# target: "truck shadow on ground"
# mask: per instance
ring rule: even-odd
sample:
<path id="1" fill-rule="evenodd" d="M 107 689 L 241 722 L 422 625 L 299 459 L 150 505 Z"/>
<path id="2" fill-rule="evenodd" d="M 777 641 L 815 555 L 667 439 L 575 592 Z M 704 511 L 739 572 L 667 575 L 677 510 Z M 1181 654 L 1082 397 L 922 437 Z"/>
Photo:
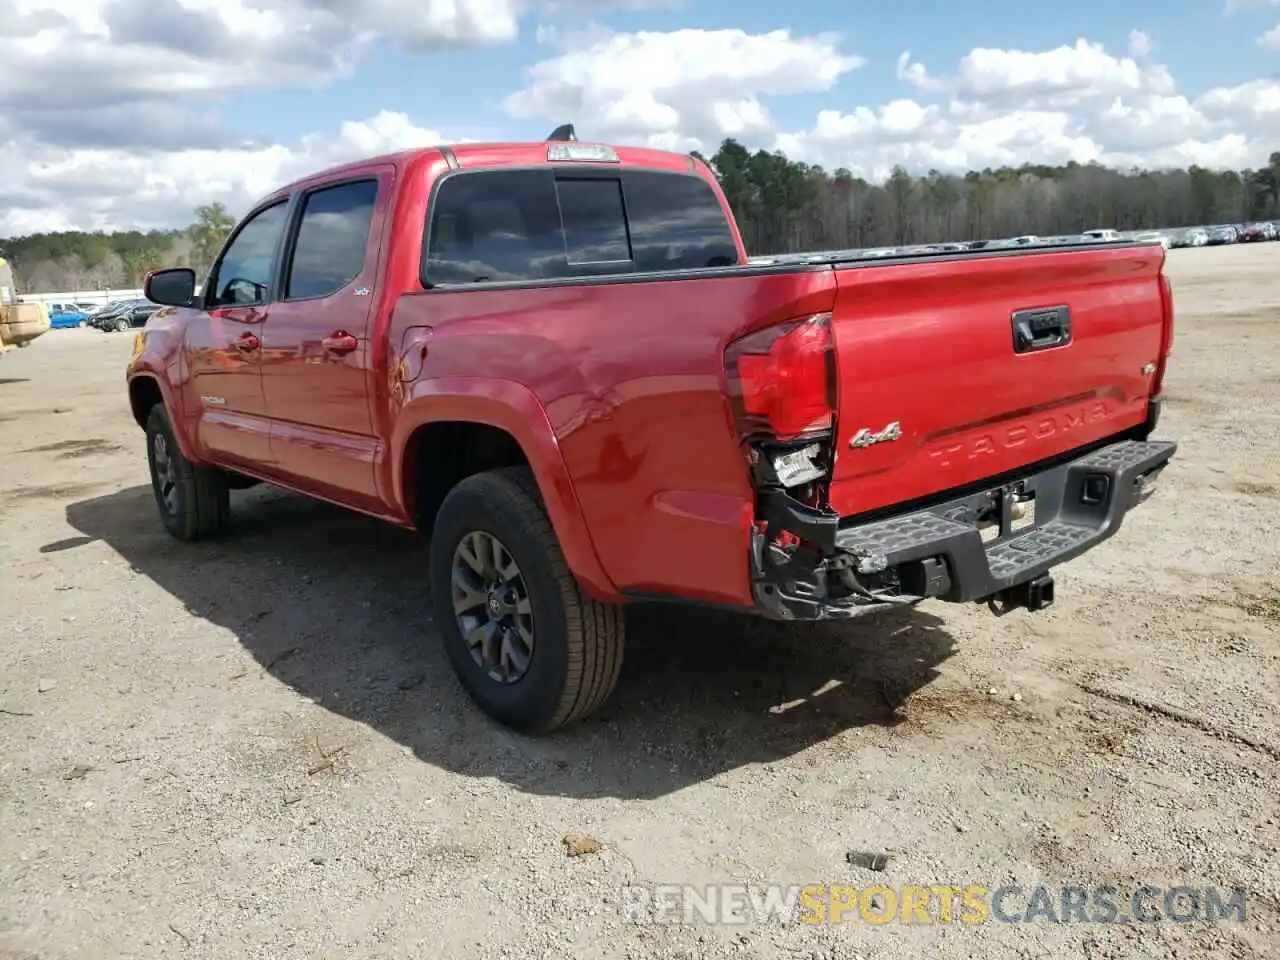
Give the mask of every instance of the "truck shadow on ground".
<path id="1" fill-rule="evenodd" d="M 853 727 L 897 725 L 905 699 L 931 682 L 955 645 L 938 618 L 917 609 L 850 623 L 789 625 L 676 605 L 639 605 L 629 610 L 627 658 L 617 690 L 600 714 L 547 738 L 518 737 L 486 719 L 462 692 L 438 646 L 425 584 L 426 543 L 412 532 L 266 487 L 232 495 L 235 529 L 217 541 L 194 544 L 175 543 L 160 528 L 150 487 L 140 486 L 67 506 L 68 522 L 83 536 L 45 545 L 44 552 L 73 548 L 102 539 L 140 573 L 183 602 L 190 613 L 232 631 L 269 674 L 334 713 L 360 722 L 412 749 L 421 760 L 461 774 L 496 777 L 524 791 L 557 796 L 643 798 L 661 796 L 744 765 L 779 760 L 828 741 Z"/>

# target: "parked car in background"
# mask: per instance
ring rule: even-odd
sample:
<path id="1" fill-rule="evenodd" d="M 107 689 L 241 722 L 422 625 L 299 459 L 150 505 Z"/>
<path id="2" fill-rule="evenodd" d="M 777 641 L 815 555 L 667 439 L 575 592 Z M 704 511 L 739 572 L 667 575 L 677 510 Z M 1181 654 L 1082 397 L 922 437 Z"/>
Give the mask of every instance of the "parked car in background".
<path id="1" fill-rule="evenodd" d="M 86 311 L 90 326 L 97 327 L 99 319 L 103 317 L 114 313 L 121 309 L 126 301 L 120 300 L 110 300 L 105 303 L 97 305 L 91 310 Z"/>
<path id="2" fill-rule="evenodd" d="M 1172 244 L 1173 248 L 1189 248 L 1206 246 L 1208 239 L 1208 235 L 1205 229 L 1196 227 L 1189 229 L 1179 234 L 1174 236 Z"/>
<path id="3" fill-rule="evenodd" d="M 1207 235 L 1206 245 L 1219 245 L 1236 243 L 1238 239 L 1237 227 L 1226 225 L 1211 227 L 1206 231 Z"/>
<path id="4" fill-rule="evenodd" d="M 1097 242 L 1116 242 L 1124 239 L 1116 229 L 1092 229 L 1083 232 L 1082 236 L 1086 239 Z"/>
<path id="5" fill-rule="evenodd" d="M 90 325 L 101 330 L 116 330 L 116 320 L 123 314 L 147 301 L 141 298 L 129 298 L 110 302 L 104 309 L 90 317 Z"/>
<path id="6" fill-rule="evenodd" d="M 126 307 L 108 317 L 102 318 L 99 327 L 105 332 L 125 332 L 131 329 L 144 326 L 151 316 L 159 310 L 160 306 L 144 299 L 130 301 Z"/>
<path id="7" fill-rule="evenodd" d="M 1239 242 L 1260 242 L 1274 240 L 1277 235 L 1274 227 L 1269 221 L 1248 224 L 1240 233 Z"/>
<path id="8" fill-rule="evenodd" d="M 84 311 L 71 304 L 49 305 L 50 324 L 52 329 L 60 329 L 84 327 L 88 322 L 88 316 Z"/>
<path id="9" fill-rule="evenodd" d="M 1133 238 L 1136 242 L 1159 242 L 1162 247 L 1167 250 L 1171 248 L 1171 240 L 1166 234 L 1156 231 L 1150 231 L 1136 234 Z"/>

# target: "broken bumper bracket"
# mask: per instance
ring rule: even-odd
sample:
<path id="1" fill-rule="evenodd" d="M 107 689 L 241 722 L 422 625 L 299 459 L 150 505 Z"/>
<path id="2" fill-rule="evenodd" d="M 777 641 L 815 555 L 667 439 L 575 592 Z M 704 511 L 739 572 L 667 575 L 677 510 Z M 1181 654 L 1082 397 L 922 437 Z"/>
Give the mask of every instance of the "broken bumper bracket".
<path id="1" fill-rule="evenodd" d="M 760 614 L 777 619 L 824 619 L 852 617 L 929 597 L 955 602 L 989 600 L 998 613 L 1014 607 L 1042 609 L 1054 602 L 1050 568 L 1076 557 L 1115 534 L 1128 511 L 1152 495 L 1158 476 L 1177 450 L 1176 442 L 1123 440 L 1003 485 L 882 520 L 843 526 L 834 514 L 809 508 L 781 495 L 762 499 L 760 515 L 771 531 L 788 530 L 808 542 L 784 555 L 757 533 L 752 552 L 753 589 Z M 851 594 L 840 586 L 850 580 L 840 572 L 850 569 L 860 574 L 893 573 L 899 586 L 896 593 Z M 1006 495 L 1016 490 L 1017 496 L 1035 498 L 1035 524 L 1023 530 L 1009 529 Z M 995 502 L 1001 503 L 1000 533 L 987 541 L 974 517 Z"/>

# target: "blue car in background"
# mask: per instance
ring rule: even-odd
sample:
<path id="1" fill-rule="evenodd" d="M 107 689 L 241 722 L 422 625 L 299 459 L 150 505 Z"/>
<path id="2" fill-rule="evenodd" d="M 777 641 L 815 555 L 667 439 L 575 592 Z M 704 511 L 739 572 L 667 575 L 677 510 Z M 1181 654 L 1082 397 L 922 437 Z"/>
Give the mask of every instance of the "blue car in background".
<path id="1" fill-rule="evenodd" d="M 59 329 L 86 326 L 88 321 L 87 312 L 71 306 L 55 305 L 49 311 L 51 329 Z"/>

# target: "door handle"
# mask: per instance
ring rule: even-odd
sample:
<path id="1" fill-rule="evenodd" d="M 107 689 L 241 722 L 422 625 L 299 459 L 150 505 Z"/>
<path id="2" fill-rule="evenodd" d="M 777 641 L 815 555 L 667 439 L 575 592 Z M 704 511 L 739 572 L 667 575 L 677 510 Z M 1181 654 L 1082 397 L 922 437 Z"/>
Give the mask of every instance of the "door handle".
<path id="1" fill-rule="evenodd" d="M 239 338 L 233 341 L 233 345 L 237 351 L 244 353 L 251 352 L 259 349 L 261 344 L 260 340 L 256 335 L 249 333 L 243 333 Z"/>
<path id="2" fill-rule="evenodd" d="M 338 331 L 322 340 L 321 345 L 328 352 L 339 354 L 345 354 L 355 351 L 359 346 L 357 338 L 343 331 Z"/>

